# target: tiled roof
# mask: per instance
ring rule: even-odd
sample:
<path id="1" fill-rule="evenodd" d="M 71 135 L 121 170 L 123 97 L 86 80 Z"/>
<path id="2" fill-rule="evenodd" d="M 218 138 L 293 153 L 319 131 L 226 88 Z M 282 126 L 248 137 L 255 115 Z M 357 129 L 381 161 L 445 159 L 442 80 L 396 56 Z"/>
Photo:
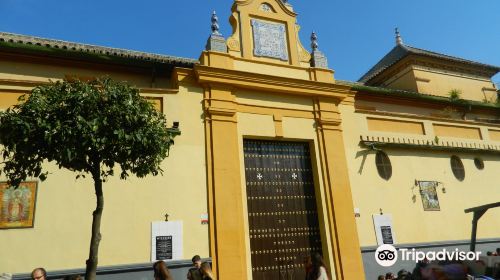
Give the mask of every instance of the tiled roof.
<path id="1" fill-rule="evenodd" d="M 350 86 L 352 90 L 356 91 L 358 95 L 373 94 L 377 94 L 389 96 L 394 97 L 402 97 L 409 98 L 417 100 L 450 104 L 469 105 L 476 108 L 490 109 L 498 111 L 500 110 L 500 106 L 496 103 L 488 103 L 477 101 L 460 99 L 458 100 L 453 100 L 448 97 L 416 92 L 412 91 L 388 88 L 384 87 L 376 86 L 371 86 L 364 84 L 360 82 L 355 82 L 343 80 L 336 80 L 336 84 L 337 83 L 341 85 Z"/>
<path id="2" fill-rule="evenodd" d="M 472 61 L 452 56 L 442 54 L 409 46 L 408 45 L 398 44 L 374 66 L 364 75 L 357 81 L 364 83 L 369 81 L 377 76 L 385 70 L 391 66 L 395 64 L 401 60 L 405 57 L 412 54 L 417 55 L 424 56 L 446 60 L 462 64 L 467 64 L 484 68 L 488 70 L 496 73 L 500 72 L 500 67 L 495 66 Z"/>
<path id="3" fill-rule="evenodd" d="M 77 43 L 64 41 L 10 33 L 0 32 L 0 47 L 7 45 L 11 46 L 14 45 L 22 51 L 23 48 L 38 48 L 39 51 L 45 50 L 61 50 L 59 54 L 66 53 L 74 55 L 93 55 L 91 54 L 112 58 L 116 58 L 128 60 L 135 60 L 145 62 L 152 62 L 177 66 L 190 67 L 198 63 L 198 60 L 164 55 L 129 50 Z"/>

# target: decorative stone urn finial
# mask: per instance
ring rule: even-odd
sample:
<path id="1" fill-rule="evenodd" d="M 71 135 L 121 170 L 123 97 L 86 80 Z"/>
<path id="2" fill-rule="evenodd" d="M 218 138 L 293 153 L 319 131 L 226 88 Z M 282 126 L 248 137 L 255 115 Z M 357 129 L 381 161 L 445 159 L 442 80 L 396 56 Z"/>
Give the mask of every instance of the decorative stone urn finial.
<path id="1" fill-rule="evenodd" d="M 310 38 L 311 38 L 311 46 L 312 50 L 311 57 L 311 67 L 328 69 L 328 64 L 326 56 L 317 48 L 319 47 L 318 42 L 317 43 L 318 38 L 315 32 L 313 31 Z"/>
<path id="2" fill-rule="evenodd" d="M 219 32 L 219 27 L 220 29 L 218 22 L 218 18 L 216 12 L 217 11 L 213 11 L 211 21 L 212 23 L 211 27 L 212 31 L 212 34 L 217 35 L 222 35 Z"/>
<path id="3" fill-rule="evenodd" d="M 314 53 L 315 50 L 317 50 L 319 45 L 318 46 L 317 39 L 318 39 L 316 33 L 313 31 L 311 35 L 311 47 Z"/>
<path id="4" fill-rule="evenodd" d="M 211 19 L 211 28 L 212 32 L 209 38 L 208 39 L 206 46 L 206 50 L 209 51 L 213 51 L 227 53 L 227 48 L 225 39 L 219 31 L 218 17 L 215 11 L 213 11 Z"/>
<path id="5" fill-rule="evenodd" d="M 403 41 L 399 31 L 399 28 L 396 27 L 395 29 L 396 39 L 396 44 L 399 45 L 403 45 Z"/>

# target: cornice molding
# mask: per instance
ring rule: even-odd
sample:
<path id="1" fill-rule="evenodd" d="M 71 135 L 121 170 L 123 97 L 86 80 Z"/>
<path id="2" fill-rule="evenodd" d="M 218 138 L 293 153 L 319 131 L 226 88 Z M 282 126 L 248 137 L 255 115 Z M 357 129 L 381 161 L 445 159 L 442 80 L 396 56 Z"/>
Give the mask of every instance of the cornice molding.
<path id="1" fill-rule="evenodd" d="M 349 86 L 342 85 L 331 83 L 327 83 L 304 80 L 254 73 L 197 65 L 194 70 L 196 74 L 197 80 L 200 84 L 217 84 L 231 86 L 235 88 L 243 88 L 259 90 L 266 92 L 281 93 L 313 97 L 323 97 L 334 98 L 340 102 L 347 97 L 352 94 Z"/>
<path id="2" fill-rule="evenodd" d="M 457 119 L 436 117 L 427 115 L 423 115 L 406 113 L 400 113 L 380 111 L 361 109 L 355 109 L 355 113 L 363 114 L 368 115 L 373 115 L 389 117 L 400 118 L 407 120 L 413 120 L 411 121 L 420 120 L 426 120 L 449 124 L 449 123 L 465 125 L 475 128 L 478 128 L 479 126 L 483 126 L 495 128 L 500 128 L 500 124 L 490 123 L 478 121 L 470 120 L 461 120 Z"/>
<path id="3" fill-rule="evenodd" d="M 178 89 L 174 89 L 156 88 L 138 88 L 140 92 L 140 93 L 149 94 L 159 94 L 163 95 L 170 94 L 176 94 L 180 91 Z"/>
<path id="4" fill-rule="evenodd" d="M 0 79 L 0 85 L 18 86 L 29 87 L 33 87 L 51 83 L 48 81 L 39 81 L 27 80 L 7 79 Z"/>
<path id="5" fill-rule="evenodd" d="M 181 84 L 194 84 L 197 82 L 196 81 L 193 69 L 187 68 L 180 68 L 178 67 L 173 70 L 171 78 L 174 85 L 174 87 L 178 89 Z"/>
<path id="6" fill-rule="evenodd" d="M 0 79 L 0 90 L 4 91 L 8 91 L 24 93 L 29 93 L 34 87 L 42 85 L 46 85 L 50 84 L 50 81 L 21 80 L 15 79 Z M 140 93 L 151 94 L 178 94 L 178 89 L 157 88 L 146 88 L 138 87 Z M 20 87 L 18 88 L 11 88 L 13 87 Z"/>

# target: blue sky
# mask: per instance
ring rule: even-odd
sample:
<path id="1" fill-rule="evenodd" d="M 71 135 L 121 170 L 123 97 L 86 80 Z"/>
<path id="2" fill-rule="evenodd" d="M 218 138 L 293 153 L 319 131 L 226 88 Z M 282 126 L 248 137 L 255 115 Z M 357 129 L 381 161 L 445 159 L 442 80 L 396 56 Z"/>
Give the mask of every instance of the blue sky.
<path id="1" fill-rule="evenodd" d="M 308 47 L 310 32 L 315 30 L 319 37 L 320 49 L 328 56 L 330 67 L 335 70 L 337 79 L 356 80 L 361 76 L 395 45 L 394 28 L 399 27 L 405 44 L 489 64 L 500 66 L 500 1 L 496 0 L 350 0 L 289 0 L 298 15 L 298 22 L 302 28 L 300 36 L 304 45 Z M 143 0 L 82 0 L 78 1 L 50 0 L 0 0 L 0 31 L 17 33 L 64 40 L 185 57 L 197 58 L 203 49 L 210 30 L 210 15 L 212 10 L 216 10 L 220 18 L 221 31 L 227 38 L 231 31 L 228 21 L 233 0 Z M 493 79 L 500 83 L 500 74 Z"/>

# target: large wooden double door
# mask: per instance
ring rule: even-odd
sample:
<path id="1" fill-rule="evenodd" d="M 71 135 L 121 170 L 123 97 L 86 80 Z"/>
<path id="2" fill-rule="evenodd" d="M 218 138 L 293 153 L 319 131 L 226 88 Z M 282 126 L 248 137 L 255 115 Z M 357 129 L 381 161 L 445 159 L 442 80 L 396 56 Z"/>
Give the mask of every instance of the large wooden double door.
<path id="1" fill-rule="evenodd" d="M 309 145 L 308 143 L 252 140 L 244 140 L 244 154 L 250 241 L 253 280 L 303 280 L 305 276 L 304 258 L 314 252 L 321 253 L 322 249 L 314 184 Z"/>

